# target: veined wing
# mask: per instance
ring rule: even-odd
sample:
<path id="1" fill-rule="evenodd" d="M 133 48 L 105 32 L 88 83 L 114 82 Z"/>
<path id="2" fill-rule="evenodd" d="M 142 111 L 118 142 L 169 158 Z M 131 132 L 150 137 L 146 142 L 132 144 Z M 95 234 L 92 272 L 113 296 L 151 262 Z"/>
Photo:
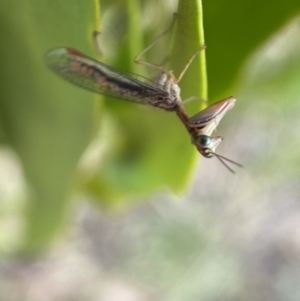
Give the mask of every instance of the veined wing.
<path id="1" fill-rule="evenodd" d="M 169 94 L 162 90 L 142 82 L 131 77 L 101 62 L 96 61 L 88 57 L 76 50 L 71 48 L 56 48 L 46 53 L 46 63 L 54 72 L 68 81 L 76 85 L 91 91 L 112 97 L 134 102 L 156 106 L 164 108 L 164 102 L 169 98 Z"/>

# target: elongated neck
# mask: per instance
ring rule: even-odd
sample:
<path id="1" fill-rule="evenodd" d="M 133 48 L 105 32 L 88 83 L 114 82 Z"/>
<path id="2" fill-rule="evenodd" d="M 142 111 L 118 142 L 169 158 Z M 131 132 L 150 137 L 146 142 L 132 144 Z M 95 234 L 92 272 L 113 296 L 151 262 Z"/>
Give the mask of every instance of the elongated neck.
<path id="1" fill-rule="evenodd" d="M 181 102 L 177 102 L 177 104 L 175 108 L 174 109 L 177 115 L 182 122 L 185 127 L 189 133 L 193 141 L 196 139 L 198 131 L 196 128 L 192 128 L 188 126 L 188 122 L 190 118 L 187 113 L 187 112 Z"/>

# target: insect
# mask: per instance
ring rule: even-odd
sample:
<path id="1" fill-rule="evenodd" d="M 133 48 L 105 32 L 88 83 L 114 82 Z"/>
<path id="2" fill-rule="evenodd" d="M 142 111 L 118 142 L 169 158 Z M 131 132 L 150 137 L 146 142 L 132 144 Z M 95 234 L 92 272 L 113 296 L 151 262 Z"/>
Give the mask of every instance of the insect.
<path id="1" fill-rule="evenodd" d="M 200 154 L 207 158 L 211 158 L 215 156 L 232 172 L 235 172 L 223 161 L 225 160 L 241 167 L 241 165 L 216 153 L 216 148 L 223 139 L 221 136 L 212 136 L 213 132 L 228 110 L 234 106 L 236 98 L 230 97 L 220 101 L 208 107 L 190 118 L 185 109 L 180 96 L 180 89 L 178 84 L 186 71 L 193 60 L 206 47 L 203 46 L 197 50 L 191 58 L 177 79 L 171 71 L 167 71 L 161 66 L 156 65 L 140 60 L 140 56 L 150 49 L 154 43 L 170 29 L 167 29 L 151 44 L 141 53 L 135 58 L 135 62 L 159 69 L 160 73 L 151 84 L 140 81 L 116 69 L 101 62 L 95 60 L 72 48 L 56 48 L 46 53 L 46 64 L 57 74 L 68 81 L 78 86 L 94 92 L 115 98 L 156 107 L 168 111 L 175 112 L 188 131 L 192 142 L 196 147 Z"/>

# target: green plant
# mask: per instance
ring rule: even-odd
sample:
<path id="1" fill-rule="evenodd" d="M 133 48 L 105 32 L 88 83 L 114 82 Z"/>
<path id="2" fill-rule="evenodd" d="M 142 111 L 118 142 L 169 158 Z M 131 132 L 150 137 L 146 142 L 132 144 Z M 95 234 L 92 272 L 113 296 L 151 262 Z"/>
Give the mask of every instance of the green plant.
<path id="1" fill-rule="evenodd" d="M 101 97 L 76 88 L 57 78 L 45 68 L 43 54 L 49 49 L 60 46 L 71 46 L 91 56 L 96 56 L 91 33 L 98 29 L 100 8 L 98 1 L 72 1 L 72 4 L 59 1 L 31 0 L 17 4 L 5 0 L 0 3 L 0 14 L 2 44 L 0 54 L 2 59 L 1 72 L 1 94 L 0 109 L 2 142 L 11 146 L 20 158 L 28 186 L 28 204 L 25 218 L 28 228 L 25 240 L 28 249 L 34 250 L 46 245 L 63 223 L 69 203 L 71 188 L 75 186 L 75 193 L 89 193 L 102 207 L 121 207 L 163 188 L 168 188 L 178 193 L 183 191 L 195 166 L 195 160 L 199 155 L 190 143 L 185 130 L 174 115 L 116 100 L 99 101 Z M 194 95 L 207 100 L 207 89 L 205 63 L 205 54 L 207 58 L 210 102 L 232 95 L 240 85 L 241 69 L 249 55 L 265 40 L 299 12 L 300 4 L 296 1 L 289 0 L 282 5 L 281 1 L 272 1 L 272 11 L 268 1 L 203 1 L 204 13 L 205 43 L 209 47 L 195 61 L 180 84 L 183 98 Z M 102 24 L 103 36 L 112 28 L 118 49 L 115 53 L 114 66 L 128 71 L 143 72 L 142 68 L 133 65 L 133 57 L 171 22 L 173 11 L 160 1 L 152 1 L 152 5 L 135 1 L 103 2 L 103 7 L 110 25 Z M 172 37 L 166 37 L 165 44 L 159 45 L 147 56 L 148 61 L 162 60 L 171 48 L 169 66 L 177 75 L 189 57 L 204 41 L 202 22 L 202 6 L 200 0 L 179 1 L 178 12 L 178 21 Z M 91 165 L 85 163 L 77 170 L 78 160 L 94 136 L 99 152 Z M 199 103 L 188 104 L 188 111 L 194 112 L 199 110 Z M 144 19 L 139 16 L 142 10 Z M 153 18 L 149 26 L 149 17 Z M 121 40 L 128 34 L 128 39 Z"/>

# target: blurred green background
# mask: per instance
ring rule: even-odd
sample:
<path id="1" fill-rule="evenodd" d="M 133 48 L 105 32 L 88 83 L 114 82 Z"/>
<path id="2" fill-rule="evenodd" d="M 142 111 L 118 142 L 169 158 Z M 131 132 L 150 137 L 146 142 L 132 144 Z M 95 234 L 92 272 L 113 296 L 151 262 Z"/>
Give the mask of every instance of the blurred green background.
<path id="1" fill-rule="evenodd" d="M 179 1 L 172 1 L 73 1 L 67 4 L 60 1 L 33 0 L 16 3 L 5 0 L 0 3 L 1 41 L 0 162 L 0 300 L 173 300 L 300 300 L 300 242 L 299 238 L 300 164 L 300 120 L 300 1 L 270 1 L 203 0 L 203 6 L 209 98 L 210 103 L 231 95 L 237 98 L 237 104 L 218 126 L 218 134 L 225 137 L 218 153 L 245 165 L 234 176 L 215 159 L 198 161 L 199 156 L 191 145 L 188 136 L 173 114 L 116 100 L 107 100 L 68 84 L 49 72 L 44 65 L 43 56 L 48 49 L 69 45 L 97 58 L 91 34 L 95 30 L 101 30 L 101 47 L 105 62 L 113 66 L 150 77 L 156 75 L 132 64 L 133 57 L 169 25 L 174 11 L 181 14 L 173 34 L 164 39 L 150 51 L 147 60 L 160 63 L 170 53 L 169 67 L 177 72 L 189 54 L 203 41 L 201 25 L 201 6 L 199 1 Z M 206 99 L 202 55 L 180 85 L 183 98 L 196 94 Z M 191 114 L 199 111 L 201 104 L 194 102 L 187 106 Z"/>

